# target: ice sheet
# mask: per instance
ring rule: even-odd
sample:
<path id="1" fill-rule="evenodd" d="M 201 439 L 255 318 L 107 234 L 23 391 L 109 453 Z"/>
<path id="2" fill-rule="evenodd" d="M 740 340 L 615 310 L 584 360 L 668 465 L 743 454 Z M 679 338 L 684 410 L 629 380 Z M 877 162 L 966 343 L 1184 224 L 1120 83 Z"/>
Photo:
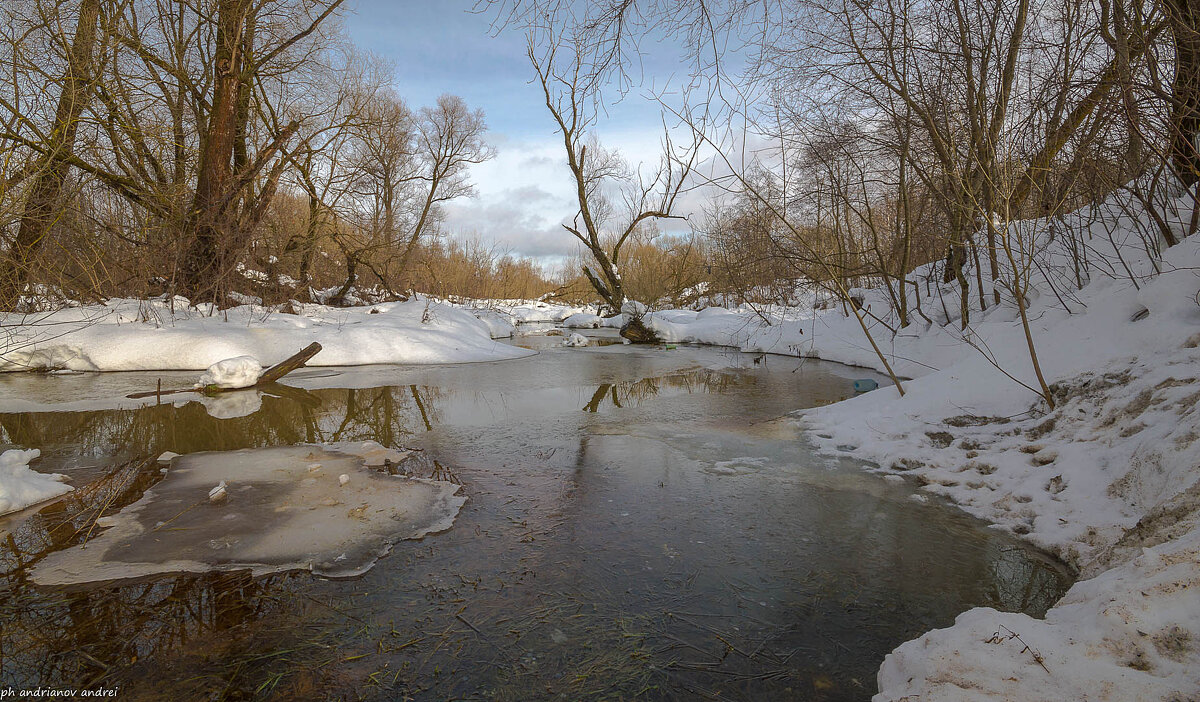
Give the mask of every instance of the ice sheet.
<path id="1" fill-rule="evenodd" d="M 250 570 L 256 574 L 305 569 L 326 577 L 346 577 L 364 573 L 399 540 L 414 539 L 450 528 L 465 499 L 453 483 L 392 476 L 364 465 L 382 457 L 399 456 L 372 442 L 331 446 L 302 445 L 227 452 L 196 453 L 175 458 L 165 478 L 110 521 L 113 526 L 85 544 L 51 554 L 31 570 L 32 581 L 44 585 L 67 585 L 137 578 L 164 573 Z M 211 501 L 208 494 L 224 481 L 225 499 Z"/>

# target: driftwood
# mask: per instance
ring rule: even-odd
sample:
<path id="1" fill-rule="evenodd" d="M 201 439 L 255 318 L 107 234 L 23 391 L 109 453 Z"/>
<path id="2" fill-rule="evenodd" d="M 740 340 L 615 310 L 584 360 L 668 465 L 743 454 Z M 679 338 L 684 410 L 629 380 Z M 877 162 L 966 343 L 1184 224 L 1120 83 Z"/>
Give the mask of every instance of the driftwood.
<path id="1" fill-rule="evenodd" d="M 140 392 L 127 395 L 127 398 L 136 399 L 188 392 L 200 392 L 206 394 L 214 394 L 267 386 L 274 388 L 278 387 L 277 381 L 289 373 L 302 367 L 323 348 L 319 343 L 314 342 L 302 350 L 281 362 L 265 370 L 254 385 L 243 388 L 224 388 L 213 386 L 201 388 L 187 388 L 165 391 L 161 390 L 161 379 L 156 390 Z"/>

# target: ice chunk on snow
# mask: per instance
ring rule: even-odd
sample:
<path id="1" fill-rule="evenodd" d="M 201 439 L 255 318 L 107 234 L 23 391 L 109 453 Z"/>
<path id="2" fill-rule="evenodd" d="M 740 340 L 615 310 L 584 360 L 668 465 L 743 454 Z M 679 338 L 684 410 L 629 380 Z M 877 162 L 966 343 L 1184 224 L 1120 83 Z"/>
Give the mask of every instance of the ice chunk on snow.
<path id="1" fill-rule="evenodd" d="M 257 383 L 264 369 L 256 358 L 247 355 L 224 359 L 208 367 L 207 371 L 200 377 L 196 387 L 214 386 L 231 389 L 250 387 Z"/>
<path id="2" fill-rule="evenodd" d="M 7 514 L 72 491 L 73 487 L 63 484 L 67 476 L 56 474 L 44 474 L 34 471 L 28 467 L 28 463 L 40 455 L 40 449 L 20 450 L 7 450 L 0 457 L 0 514 Z"/>
<path id="3" fill-rule="evenodd" d="M 169 463 L 174 458 L 180 455 L 180 454 L 170 451 L 164 451 L 157 459 L 157 463 Z"/>
<path id="4" fill-rule="evenodd" d="M 568 338 L 564 340 L 563 345 L 569 347 L 583 347 L 588 346 L 589 342 L 585 336 L 577 333 L 573 333 Z"/>
<path id="5" fill-rule="evenodd" d="M 340 485 L 343 486 L 347 485 L 350 481 L 350 478 L 348 474 L 341 474 L 338 479 Z"/>
<path id="6" fill-rule="evenodd" d="M 208 494 L 208 498 L 210 502 L 218 502 L 224 499 L 227 495 L 227 484 L 223 479 L 218 485 L 210 490 Z"/>
<path id="7" fill-rule="evenodd" d="M 460 486 L 447 482 L 394 476 L 364 466 L 364 459 L 321 446 L 301 445 L 239 451 L 194 453 L 177 458 L 171 471 L 136 502 L 114 516 L 115 525 L 85 545 L 51 553 L 31 570 L 31 577 L 40 584 L 75 584 L 135 578 L 164 573 L 249 570 L 256 575 L 291 570 L 310 570 L 316 574 L 341 577 L 364 573 L 399 540 L 418 538 L 450 527 L 466 497 L 457 495 Z M 227 498 L 215 504 L 208 499 L 209 490 L 224 480 Z M 326 469 L 311 474 L 307 468 L 317 461 Z M 353 477 L 347 485 L 339 486 L 338 475 Z"/>

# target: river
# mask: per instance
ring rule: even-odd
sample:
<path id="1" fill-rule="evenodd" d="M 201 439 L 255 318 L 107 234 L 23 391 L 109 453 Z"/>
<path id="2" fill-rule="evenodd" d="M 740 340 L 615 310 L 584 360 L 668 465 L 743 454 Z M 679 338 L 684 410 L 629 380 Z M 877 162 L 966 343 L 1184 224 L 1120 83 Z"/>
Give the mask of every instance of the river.
<path id="1" fill-rule="evenodd" d="M 158 471 L 130 461 L 139 457 L 316 442 L 371 440 L 421 449 L 423 474 L 461 483 L 468 499 L 451 530 L 399 544 L 363 576 L 339 581 L 290 572 L 254 579 L 243 573 L 164 576 L 142 581 L 54 589 L 31 584 L 24 569 L 47 552 L 81 542 L 88 514 L 60 503 L 0 524 L 0 687 L 120 687 L 120 699 L 563 699 L 862 700 L 875 692 L 875 671 L 889 650 L 977 605 L 1041 615 L 1070 585 L 1070 574 L 1051 558 L 935 499 L 923 500 L 910 484 L 882 479 L 855 462 L 816 456 L 786 414 L 850 397 L 853 379 L 880 376 L 837 364 L 700 347 L 659 348 L 622 345 L 596 331 L 597 344 L 563 349 L 561 336 L 524 336 L 514 342 L 541 350 L 537 356 L 502 363 L 303 369 L 288 379 L 295 392 L 253 399 L 245 416 L 216 419 L 198 402 L 179 401 L 135 409 L 88 409 L 132 391 L 189 385 L 195 372 L 0 377 L 0 397 L 41 404 L 39 410 L 0 413 L 4 442 L 43 450 L 38 469 L 68 473 L 77 487 L 98 479 L 110 489 L 87 491 L 93 504 L 126 505 L 160 477 Z"/>

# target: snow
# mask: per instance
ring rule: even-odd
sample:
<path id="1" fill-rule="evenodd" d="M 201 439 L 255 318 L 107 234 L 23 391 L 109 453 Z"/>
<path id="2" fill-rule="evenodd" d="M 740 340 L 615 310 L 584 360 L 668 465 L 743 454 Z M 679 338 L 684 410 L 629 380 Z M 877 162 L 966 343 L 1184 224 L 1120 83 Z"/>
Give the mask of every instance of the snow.
<path id="1" fill-rule="evenodd" d="M 589 313 L 577 313 L 568 317 L 562 321 L 562 326 L 569 328 L 588 328 L 595 329 L 600 328 L 603 319 L 597 315 Z"/>
<path id="2" fill-rule="evenodd" d="M 508 316 L 498 310 L 497 309 L 471 309 L 471 313 L 485 325 L 486 325 L 492 338 L 508 338 L 513 336 L 515 332 L 515 326 Z"/>
<path id="3" fill-rule="evenodd" d="M 195 387 L 201 388 L 212 386 L 229 389 L 247 388 L 256 384 L 264 369 L 256 358 L 244 355 L 222 360 L 208 367 L 207 371 L 201 375 Z"/>
<path id="4" fill-rule="evenodd" d="M 45 474 L 36 472 L 28 467 L 29 463 L 40 456 L 39 449 L 11 449 L 0 454 L 0 515 L 18 511 L 30 506 L 59 496 L 73 490 L 71 486 L 63 484 L 67 477 L 59 474 Z"/>
<path id="5" fill-rule="evenodd" d="M 539 301 L 523 300 L 495 300 L 487 303 L 494 309 L 503 313 L 515 324 L 542 323 L 559 323 L 574 314 L 588 312 L 586 308 Z"/>
<path id="6" fill-rule="evenodd" d="M 570 347 L 584 347 L 588 346 L 589 340 L 581 334 L 577 333 L 573 333 L 563 341 L 563 346 Z"/>
<path id="7" fill-rule="evenodd" d="M 1191 700 L 1200 686 L 1195 632 L 1200 630 L 1200 587 L 1194 555 L 1200 550 L 1200 531 L 1193 529 L 1182 538 L 1154 548 L 1145 548 L 1140 556 L 1074 586 L 1042 621 L 1017 613 L 1002 613 L 979 607 L 960 615 L 952 628 L 933 631 L 900 647 L 885 660 L 879 674 L 882 690 L 877 700 L 919 699 L 944 700 Z"/>
<path id="8" fill-rule="evenodd" d="M 148 300 L 113 299 L 106 304 L 60 310 L 31 317 L 17 314 L 0 314 L 0 326 L 8 333 L 0 350 L 0 371 L 65 368 L 78 371 L 201 370 L 230 357 L 249 356 L 268 364 L 280 361 L 316 340 L 324 347 L 307 365 L 430 364 L 506 360 L 530 355 L 534 352 L 493 341 L 493 336 L 511 335 L 513 327 L 494 317 L 485 322 L 466 310 L 421 298 L 360 308 L 339 308 L 293 303 L 299 314 L 289 314 L 256 306 L 241 306 L 218 312 L 207 306 L 189 307 L 183 298 Z"/>
<path id="9" fill-rule="evenodd" d="M 457 494 L 461 487 L 449 482 L 394 476 L 366 466 L 373 458 L 405 455 L 372 442 L 333 445 L 299 445 L 227 452 L 205 452 L 176 457 L 165 477 L 138 500 L 104 522 L 105 531 L 82 545 L 51 553 L 29 570 L 33 582 L 49 586 L 123 580 L 162 573 L 249 570 L 256 575 L 293 570 L 307 570 L 330 577 L 346 577 L 364 573 L 399 540 L 418 538 L 450 528 L 466 498 Z"/>

